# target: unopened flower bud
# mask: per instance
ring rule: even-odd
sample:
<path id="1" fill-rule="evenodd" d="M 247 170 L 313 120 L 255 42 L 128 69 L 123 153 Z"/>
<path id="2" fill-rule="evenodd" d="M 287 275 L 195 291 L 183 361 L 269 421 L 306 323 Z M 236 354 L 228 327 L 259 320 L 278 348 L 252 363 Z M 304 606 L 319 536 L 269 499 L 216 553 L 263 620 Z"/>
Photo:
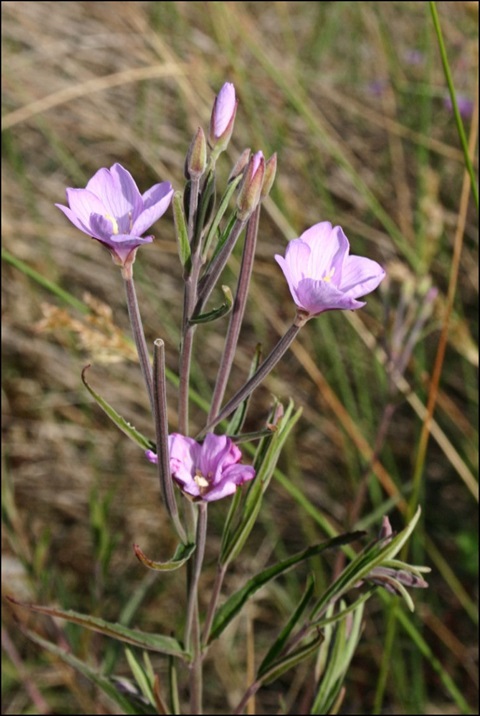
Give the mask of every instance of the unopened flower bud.
<path id="1" fill-rule="evenodd" d="M 216 97 L 213 108 L 210 122 L 209 139 L 209 143 L 212 149 L 215 149 L 217 154 L 224 150 L 227 146 L 231 136 L 233 129 L 237 105 L 234 85 L 231 83 L 225 83 Z"/>
<path id="2" fill-rule="evenodd" d="M 244 172 L 249 163 L 251 155 L 251 150 L 247 147 L 242 153 L 232 169 L 228 178 L 228 184 L 232 181 L 238 176 Z"/>
<path id="3" fill-rule="evenodd" d="M 274 153 L 265 164 L 265 170 L 264 179 L 261 192 L 261 200 L 264 200 L 269 194 L 273 185 L 275 179 L 277 167 L 277 155 L 278 154 Z"/>
<path id="4" fill-rule="evenodd" d="M 379 540 L 385 541 L 385 545 L 387 543 L 386 540 L 391 541 L 393 534 L 393 532 L 388 516 L 383 516 L 382 520 L 382 524 L 381 528 L 379 532 Z"/>
<path id="5" fill-rule="evenodd" d="M 205 135 L 203 129 L 199 127 L 191 143 L 187 154 L 185 168 L 185 173 L 187 179 L 200 177 L 205 170 L 207 159 L 207 148 Z"/>
<path id="6" fill-rule="evenodd" d="M 238 217 L 242 221 L 247 220 L 250 215 L 256 207 L 260 200 L 265 172 L 265 160 L 262 152 L 258 151 L 250 160 L 237 201 Z"/>

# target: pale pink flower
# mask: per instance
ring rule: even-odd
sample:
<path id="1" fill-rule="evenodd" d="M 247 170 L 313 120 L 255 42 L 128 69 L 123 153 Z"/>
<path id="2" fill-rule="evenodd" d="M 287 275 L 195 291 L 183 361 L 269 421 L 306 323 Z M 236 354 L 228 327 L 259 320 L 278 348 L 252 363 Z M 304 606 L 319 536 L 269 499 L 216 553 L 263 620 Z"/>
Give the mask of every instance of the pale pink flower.
<path id="1" fill-rule="evenodd" d="M 278 255 L 274 256 L 287 280 L 294 301 L 298 308 L 310 318 L 328 310 L 343 309 L 355 310 L 364 306 L 365 302 L 356 300 L 376 289 L 386 274 L 384 269 L 376 262 L 367 258 L 349 255 L 350 246 L 348 240 L 340 226 L 332 227 L 331 222 L 321 222 L 308 229 L 297 239 L 290 241 L 287 247 L 285 257 Z"/>
<path id="2" fill-rule="evenodd" d="M 116 162 L 110 169 L 104 168 L 97 171 L 84 188 L 66 188 L 68 207 L 55 204 L 78 229 L 105 245 L 109 250 L 115 263 L 122 267 L 132 263 L 137 248 L 141 245 L 153 241 L 153 236 L 141 237 L 167 210 L 173 195 L 173 188 L 169 182 L 163 182 L 155 185 L 141 195 L 134 180 L 129 172 Z"/>

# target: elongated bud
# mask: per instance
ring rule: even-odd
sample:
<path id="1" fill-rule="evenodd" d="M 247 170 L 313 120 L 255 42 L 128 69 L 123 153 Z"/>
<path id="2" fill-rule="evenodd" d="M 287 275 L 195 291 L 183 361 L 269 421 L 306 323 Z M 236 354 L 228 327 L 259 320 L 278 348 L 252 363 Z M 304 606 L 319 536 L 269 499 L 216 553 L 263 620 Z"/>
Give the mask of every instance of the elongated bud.
<path id="1" fill-rule="evenodd" d="M 278 154 L 274 153 L 265 164 L 265 170 L 264 179 L 261 192 L 261 200 L 263 201 L 269 194 L 273 185 L 275 179 L 277 167 L 277 155 Z"/>
<path id="2" fill-rule="evenodd" d="M 388 516 L 383 516 L 382 520 L 382 524 L 381 528 L 379 532 L 379 540 L 384 541 L 385 544 L 387 544 L 386 540 L 390 541 L 393 537 L 393 532 Z"/>
<path id="3" fill-rule="evenodd" d="M 200 177 L 205 170 L 207 159 L 207 147 L 205 135 L 203 129 L 199 127 L 191 143 L 186 157 L 185 170 L 186 179 L 196 178 Z"/>
<path id="4" fill-rule="evenodd" d="M 209 140 L 210 147 L 218 154 L 226 148 L 230 139 L 233 129 L 238 101 L 237 103 L 234 85 L 231 83 L 225 83 L 218 94 L 215 100 L 210 121 Z"/>
<path id="5" fill-rule="evenodd" d="M 249 148 L 244 150 L 238 159 L 231 171 L 228 179 L 228 183 L 229 183 L 241 174 L 243 174 L 245 170 L 249 163 L 251 155 L 251 151 Z"/>
<path id="6" fill-rule="evenodd" d="M 247 220 L 259 202 L 263 184 L 265 172 L 265 160 L 262 152 L 260 150 L 252 157 L 246 170 L 245 177 L 237 200 L 238 218 L 242 221 Z"/>

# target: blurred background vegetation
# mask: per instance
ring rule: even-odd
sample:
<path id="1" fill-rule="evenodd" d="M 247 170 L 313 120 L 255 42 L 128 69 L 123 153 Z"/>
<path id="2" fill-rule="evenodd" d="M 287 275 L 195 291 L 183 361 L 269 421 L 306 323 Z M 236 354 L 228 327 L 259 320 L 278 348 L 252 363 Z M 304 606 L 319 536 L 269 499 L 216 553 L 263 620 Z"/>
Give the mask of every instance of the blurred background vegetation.
<path id="1" fill-rule="evenodd" d="M 343 227 L 355 252 L 384 264 L 389 277 L 359 313 L 333 312 L 310 322 L 283 361 L 253 398 L 248 427 L 255 430 L 265 419 L 273 394 L 304 408 L 303 416 L 284 452 L 257 527 L 225 584 L 229 593 L 270 562 L 323 539 L 332 530 L 367 529 L 372 537 L 386 512 L 397 530 L 418 501 L 424 514 L 410 547 L 410 561 L 431 566 L 430 589 L 415 593 L 416 613 L 410 616 L 396 598 L 383 594 L 369 600 L 363 636 L 348 676 L 342 713 L 477 713 L 477 599 L 478 334 L 477 216 L 473 199 L 461 202 L 465 163 L 427 2 L 3 2 L 3 486 L 3 591 L 21 600 L 70 608 L 164 633 L 182 621 L 183 583 L 175 574 L 152 578 L 136 560 L 130 547 L 134 541 L 155 559 L 167 559 L 175 545 L 159 497 L 155 473 L 140 451 L 107 420 L 80 383 L 81 368 L 91 362 L 90 381 L 115 408 L 146 435 L 153 435 L 148 405 L 130 341 L 121 276 L 101 247 L 69 225 L 53 203 L 64 203 L 66 186 L 83 186 L 98 168 L 119 162 L 130 170 L 142 190 L 165 179 L 182 189 L 184 156 L 197 125 L 207 127 L 214 96 L 226 80 L 234 82 L 240 102 L 233 140 L 218 169 L 226 175 L 243 148 L 278 154 L 278 178 L 261 218 L 258 252 L 249 307 L 230 390 L 241 384 L 258 340 L 268 352 L 295 315 L 286 283 L 272 256 L 308 227 L 325 219 Z M 130 675 L 121 647 L 106 638 L 8 606 L 3 611 L 3 713 L 115 713 L 114 707 L 70 667 L 32 644 L 21 632 L 26 625 L 107 673 Z M 183 290 L 171 212 L 154 227 L 156 242 L 138 252 L 135 275 L 148 340 L 165 339 L 169 369 L 175 374 Z M 438 9 L 452 75 L 467 136 L 474 127 L 478 60 L 478 2 L 440 2 Z M 245 622 L 235 624 L 209 661 L 208 699 L 212 713 L 224 713 L 244 692 Z M 300 571 L 259 592 L 249 613 L 259 659 L 300 596 L 306 576 Z M 256 713 L 307 712 L 309 664 L 259 692 Z M 198 330 L 193 384 L 201 400 L 210 397 L 225 327 L 221 321 Z M 212 506 L 204 590 L 207 600 L 226 504 Z M 313 566 L 322 590 L 342 563 L 334 553 Z M 403 377 L 391 371 L 392 360 L 407 347 Z M 176 427 L 176 387 L 170 383 L 170 426 Z M 232 286 L 238 263 L 238 251 L 223 278 Z M 436 405 L 427 444 L 425 405 Z M 200 400 L 192 419 L 198 428 L 204 418 Z M 444 360 L 439 362 L 442 330 L 447 338 Z M 163 659 L 152 656 L 154 666 L 162 673 Z"/>

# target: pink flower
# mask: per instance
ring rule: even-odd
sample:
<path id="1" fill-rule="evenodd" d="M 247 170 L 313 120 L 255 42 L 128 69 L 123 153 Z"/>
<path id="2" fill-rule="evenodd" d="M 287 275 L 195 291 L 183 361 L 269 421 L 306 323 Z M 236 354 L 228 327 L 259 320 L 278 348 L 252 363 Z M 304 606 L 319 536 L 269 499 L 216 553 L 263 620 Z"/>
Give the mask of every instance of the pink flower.
<path id="1" fill-rule="evenodd" d="M 219 146 L 220 151 L 226 148 L 231 136 L 235 119 L 237 104 L 234 85 L 231 83 L 225 83 L 216 97 L 213 108 L 210 122 L 209 139 L 211 148 Z"/>
<path id="2" fill-rule="evenodd" d="M 78 229 L 105 245 L 109 250 L 115 263 L 121 266 L 133 263 L 136 250 L 140 245 L 153 242 L 153 236 L 141 237 L 165 212 L 173 197 L 173 189 L 169 181 L 154 185 L 141 196 L 134 180 L 129 172 L 116 162 L 110 169 L 102 168 L 89 180 L 85 189 L 66 188 L 68 207 L 56 203 L 56 205 Z"/>
<path id="3" fill-rule="evenodd" d="M 170 458 L 170 467 L 173 478 L 184 492 L 194 500 L 214 501 L 225 497 L 234 493 L 239 485 L 254 478 L 255 470 L 250 466 L 239 464 L 242 456 L 240 451 L 230 438 L 209 433 L 202 444 L 189 437 L 174 433 L 168 437 Z M 157 463 L 157 455 L 151 451 L 147 451 L 146 456 L 152 462 Z"/>
<path id="4" fill-rule="evenodd" d="M 383 268 L 376 262 L 367 258 L 349 255 L 350 244 L 341 227 L 332 227 L 331 222 L 320 222 L 303 233 L 300 238 L 290 241 L 287 247 L 285 257 L 277 255 L 275 257 L 286 278 L 293 298 L 298 308 L 310 318 L 328 310 L 341 309 L 359 309 L 366 303 L 356 299 L 373 291 L 380 283 L 386 274 Z"/>

